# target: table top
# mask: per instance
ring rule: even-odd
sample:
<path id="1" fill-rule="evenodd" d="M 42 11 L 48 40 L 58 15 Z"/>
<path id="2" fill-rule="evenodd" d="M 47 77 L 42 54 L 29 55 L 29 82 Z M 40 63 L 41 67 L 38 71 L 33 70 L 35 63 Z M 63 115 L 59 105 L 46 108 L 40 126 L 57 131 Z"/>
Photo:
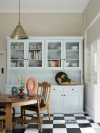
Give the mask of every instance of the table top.
<path id="1" fill-rule="evenodd" d="M 3 94 L 5 95 L 0 95 L 0 103 L 4 103 L 2 104 L 6 103 L 4 104 L 9 103 L 17 103 L 24 102 L 28 102 L 32 103 L 30 102 L 35 101 L 42 98 L 42 95 L 39 95 L 35 94 L 35 95 L 31 97 L 32 96 L 28 97 L 29 96 L 22 97 L 20 98 L 19 96 L 14 98 L 9 98 L 8 96 L 10 95 L 6 94 Z"/>

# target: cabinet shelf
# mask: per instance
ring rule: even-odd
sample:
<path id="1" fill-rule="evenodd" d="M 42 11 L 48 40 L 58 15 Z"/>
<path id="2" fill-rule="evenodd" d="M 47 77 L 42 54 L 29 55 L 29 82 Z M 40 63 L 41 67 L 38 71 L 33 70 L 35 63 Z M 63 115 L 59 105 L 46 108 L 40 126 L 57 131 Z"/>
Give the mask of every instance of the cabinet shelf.
<path id="1" fill-rule="evenodd" d="M 31 60 L 42 61 L 42 59 L 28 59 Z"/>
<path id="2" fill-rule="evenodd" d="M 62 59 L 48 59 L 48 61 L 53 61 L 60 60 Z"/>
<path id="3" fill-rule="evenodd" d="M 24 51 L 24 49 L 10 49 L 12 50 L 16 51 L 14 50 L 20 51 Z"/>
<path id="4" fill-rule="evenodd" d="M 61 51 L 61 49 L 48 49 L 48 51 Z"/>
<path id="5" fill-rule="evenodd" d="M 75 52 L 79 51 L 79 49 L 77 50 L 70 49 L 66 49 L 66 52 L 69 52 L 67 51 L 72 52 L 77 51 Z"/>
<path id="6" fill-rule="evenodd" d="M 25 60 L 23 59 L 10 59 L 13 60 Z"/>
<path id="7" fill-rule="evenodd" d="M 72 60 L 70 61 L 76 60 L 80 60 L 78 59 L 65 59 L 69 61 Z"/>
<path id="8" fill-rule="evenodd" d="M 42 51 L 42 49 L 29 49 L 29 51 Z"/>

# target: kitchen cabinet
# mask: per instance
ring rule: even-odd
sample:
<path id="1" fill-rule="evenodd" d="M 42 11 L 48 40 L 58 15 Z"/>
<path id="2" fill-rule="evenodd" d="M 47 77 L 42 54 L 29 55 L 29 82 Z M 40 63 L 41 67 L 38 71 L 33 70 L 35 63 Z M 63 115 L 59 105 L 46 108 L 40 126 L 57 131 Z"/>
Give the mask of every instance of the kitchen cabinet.
<path id="1" fill-rule="evenodd" d="M 52 88 L 50 100 L 50 109 L 51 113 L 75 113 L 75 112 L 78 113 L 82 113 L 83 111 L 83 85 L 69 86 L 62 86 L 54 85 L 56 86 L 52 86 Z"/>
<path id="2" fill-rule="evenodd" d="M 15 40 L 8 37 L 7 40 L 7 47 L 8 67 L 11 69 L 16 69 L 20 68 L 31 69 L 31 68 L 36 69 L 40 68 L 44 69 L 44 68 L 56 70 L 72 68 L 70 69 L 82 69 L 82 63 L 83 59 L 82 57 L 83 53 L 82 51 L 83 47 L 82 42 L 82 38 L 80 37 L 30 37 L 29 39 L 23 40 Z"/>
<path id="3" fill-rule="evenodd" d="M 46 49 L 45 64 L 45 68 L 56 70 L 63 69 L 63 41 L 61 40 L 46 40 Z"/>
<path id="4" fill-rule="evenodd" d="M 22 68 L 27 69 L 36 68 L 36 69 L 40 68 L 44 68 L 44 42 L 43 40 L 20 40 L 8 39 L 7 49 L 8 65 L 7 65 L 9 69 L 22 69 L 20 68 L 24 69 Z"/>
<path id="5" fill-rule="evenodd" d="M 82 41 L 77 39 L 75 40 L 65 40 L 64 43 L 64 67 L 65 69 L 70 68 L 75 68 L 73 69 L 77 68 L 75 69 L 80 68 L 81 70 L 82 64 L 82 57 L 83 53 L 82 48 L 83 50 L 82 45 Z"/>

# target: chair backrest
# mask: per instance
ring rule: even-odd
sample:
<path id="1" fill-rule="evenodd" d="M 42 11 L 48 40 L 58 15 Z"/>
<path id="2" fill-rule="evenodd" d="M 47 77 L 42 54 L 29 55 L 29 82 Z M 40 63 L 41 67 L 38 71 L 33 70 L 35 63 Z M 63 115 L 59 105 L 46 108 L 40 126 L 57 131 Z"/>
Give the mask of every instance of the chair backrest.
<path id="1" fill-rule="evenodd" d="M 37 95 L 38 94 L 43 95 L 42 100 L 41 98 L 41 103 L 44 104 L 48 105 L 50 100 L 51 87 L 51 83 L 45 82 L 41 82 L 43 83 L 38 83 Z"/>

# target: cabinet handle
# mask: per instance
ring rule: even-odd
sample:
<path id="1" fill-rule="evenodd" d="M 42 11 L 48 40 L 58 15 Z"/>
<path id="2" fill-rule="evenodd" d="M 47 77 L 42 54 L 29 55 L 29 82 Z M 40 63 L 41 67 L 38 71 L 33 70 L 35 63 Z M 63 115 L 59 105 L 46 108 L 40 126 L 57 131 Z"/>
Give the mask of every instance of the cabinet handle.
<path id="1" fill-rule="evenodd" d="M 54 88 L 53 90 L 55 90 Z"/>
<path id="2" fill-rule="evenodd" d="M 74 90 L 73 88 L 72 90 Z"/>

